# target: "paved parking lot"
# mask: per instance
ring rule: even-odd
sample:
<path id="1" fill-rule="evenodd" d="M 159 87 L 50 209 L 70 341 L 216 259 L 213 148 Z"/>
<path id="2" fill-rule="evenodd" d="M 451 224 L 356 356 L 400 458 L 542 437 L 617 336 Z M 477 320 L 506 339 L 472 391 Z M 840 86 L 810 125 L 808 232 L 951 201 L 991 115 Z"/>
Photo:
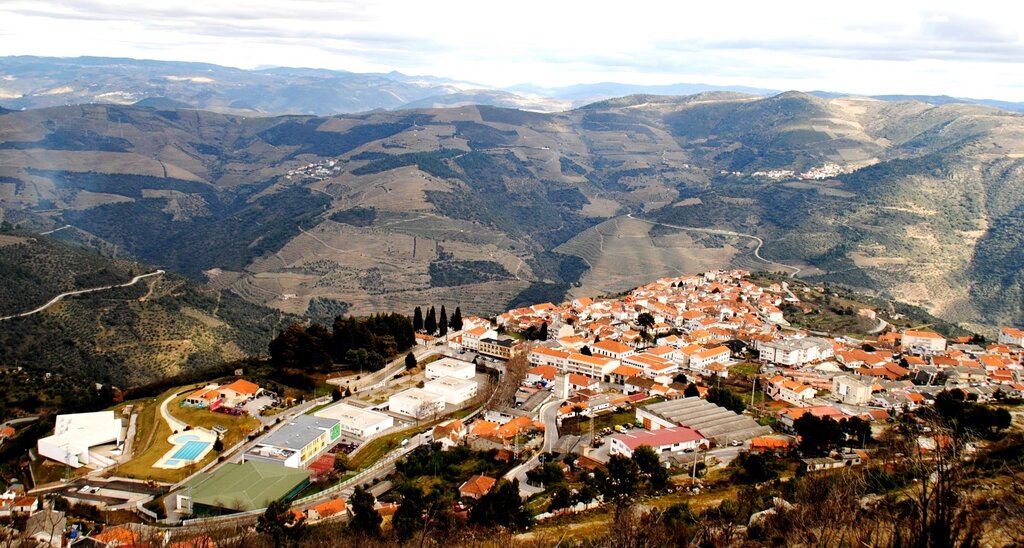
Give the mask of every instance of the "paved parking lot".
<path id="1" fill-rule="evenodd" d="M 260 416 L 259 412 L 261 407 L 268 407 L 272 405 L 274 401 L 272 397 L 263 395 L 265 396 L 260 396 L 246 403 L 242 408 L 250 415 L 256 417 Z"/>

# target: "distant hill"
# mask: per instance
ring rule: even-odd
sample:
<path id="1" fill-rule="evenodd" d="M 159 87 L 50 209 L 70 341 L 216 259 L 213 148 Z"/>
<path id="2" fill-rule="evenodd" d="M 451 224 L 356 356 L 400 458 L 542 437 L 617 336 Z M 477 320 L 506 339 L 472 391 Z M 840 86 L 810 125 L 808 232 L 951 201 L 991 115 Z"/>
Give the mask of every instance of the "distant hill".
<path id="1" fill-rule="evenodd" d="M 247 302 L 229 292 L 214 290 L 179 275 L 169 273 L 147 278 L 132 286 L 68 297 L 38 314 L 0 321 L 0 369 L 22 368 L 26 378 L 2 391 L 0 407 L 19 407 L 32 412 L 32 406 L 18 400 L 23 397 L 44 406 L 75 392 L 68 386 L 92 387 L 92 383 L 111 384 L 124 389 L 161 381 L 172 376 L 207 371 L 227 361 L 263 354 L 269 341 L 286 318 L 276 311 Z M 56 239 L 63 231 L 52 237 L 9 231 L 0 233 L 0 316 L 31 310 L 63 292 L 126 283 L 136 275 L 153 271 L 153 267 L 133 261 L 103 257 Z M 22 376 L 8 373 L 0 376 L 0 386 Z"/>
<path id="2" fill-rule="evenodd" d="M 765 240 L 761 256 L 797 267 L 811 281 L 832 281 L 923 307 L 939 317 L 987 332 L 1000 323 L 1024 323 L 1024 286 L 1018 260 L 1024 245 L 1019 221 L 1024 215 L 1024 116 L 991 107 L 783 93 L 767 97 L 722 90 L 687 96 L 635 95 L 599 101 L 565 112 L 549 114 L 488 106 L 463 106 L 337 116 L 239 116 L 202 111 L 94 105 L 11 112 L 0 116 L 0 204 L 11 220 L 26 226 L 69 226 L 109 248 L 233 291 L 245 299 L 296 314 L 342 310 L 362 314 L 443 303 L 481 314 L 573 295 L 613 294 L 636 286 L 637 280 L 731 266 L 756 270 L 770 266 L 754 257 L 752 238 L 674 228 L 693 227 L 755 235 Z"/>

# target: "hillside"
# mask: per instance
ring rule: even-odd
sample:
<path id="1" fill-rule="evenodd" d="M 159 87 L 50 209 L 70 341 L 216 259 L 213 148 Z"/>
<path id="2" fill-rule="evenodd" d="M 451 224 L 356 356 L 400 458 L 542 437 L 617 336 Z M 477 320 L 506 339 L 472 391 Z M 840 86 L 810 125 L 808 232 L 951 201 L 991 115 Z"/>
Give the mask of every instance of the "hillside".
<path id="1" fill-rule="evenodd" d="M 284 319 L 279 312 L 251 304 L 228 292 L 212 290 L 182 276 L 171 273 L 144 278 L 134 285 L 68 297 L 32 316 L 0 320 L 0 366 L 4 388 L 0 406 L 32 411 L 39 406 L 67 404 L 67 398 L 98 383 L 130 388 L 157 382 L 169 377 L 206 371 L 227 361 L 265 353 L 266 346 Z M 65 237 L 63 232 L 51 237 L 9 231 L 0 233 L 0 317 L 34 309 L 61 293 L 74 290 L 123 284 L 138 274 L 152 272 L 154 268 L 136 262 L 99 256 L 54 238 Z"/>
<path id="2" fill-rule="evenodd" d="M 817 97 L 792 91 L 768 98 L 730 92 L 708 92 L 684 97 L 649 95 L 624 97 L 553 115 L 477 105 L 330 117 L 300 116 L 249 118 L 191 110 L 93 105 L 10 112 L 0 116 L 0 208 L 22 225 L 54 228 L 67 224 L 118 250 L 287 312 L 305 313 L 309 304 L 361 314 L 379 310 L 406 310 L 425 303 L 445 303 L 486 315 L 511 305 L 556 300 L 565 295 L 615 293 L 635 286 L 635 273 L 658 275 L 732 266 L 757 269 L 770 266 L 752 256 L 756 236 L 764 239 L 761 256 L 801 268 L 800 277 L 841 283 L 920 306 L 939 317 L 990 333 L 993 325 L 1024 322 L 1024 296 L 1018 258 L 1024 244 L 1019 225 L 1024 206 L 1024 116 L 981 106 Z"/>

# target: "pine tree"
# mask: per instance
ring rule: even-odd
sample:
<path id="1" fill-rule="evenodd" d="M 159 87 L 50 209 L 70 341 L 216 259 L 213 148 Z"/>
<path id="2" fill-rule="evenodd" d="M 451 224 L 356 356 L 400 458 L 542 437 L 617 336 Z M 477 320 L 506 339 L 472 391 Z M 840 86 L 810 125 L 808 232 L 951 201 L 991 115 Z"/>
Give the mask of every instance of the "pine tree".
<path id="1" fill-rule="evenodd" d="M 424 323 L 424 328 L 427 333 L 431 335 L 435 334 L 437 330 L 437 318 L 435 308 L 431 306 L 426 316 Z"/>
<path id="2" fill-rule="evenodd" d="M 543 322 L 541 326 L 538 337 L 540 341 L 544 341 L 548 340 L 548 326 L 547 322 Z"/>
<path id="3" fill-rule="evenodd" d="M 462 317 L 460 307 L 457 307 L 450 320 L 449 324 L 450 328 L 454 331 L 461 331 L 463 326 Z"/>
<path id="4" fill-rule="evenodd" d="M 424 321 L 422 312 L 421 308 L 417 306 L 414 310 L 413 325 L 413 330 L 418 332 L 424 328 Z"/>
<path id="5" fill-rule="evenodd" d="M 448 331 L 448 319 L 444 304 L 442 305 L 440 313 L 439 332 L 440 336 L 445 336 Z"/>
<path id="6" fill-rule="evenodd" d="M 416 367 L 417 363 L 414 353 L 410 351 L 405 358 L 405 366 L 408 371 Z"/>

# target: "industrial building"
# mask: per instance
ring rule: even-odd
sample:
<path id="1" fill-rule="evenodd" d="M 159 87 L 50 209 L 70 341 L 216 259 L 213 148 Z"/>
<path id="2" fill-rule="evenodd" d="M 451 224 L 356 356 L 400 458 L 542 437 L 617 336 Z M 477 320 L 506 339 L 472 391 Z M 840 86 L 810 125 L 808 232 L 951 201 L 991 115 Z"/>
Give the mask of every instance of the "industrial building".
<path id="1" fill-rule="evenodd" d="M 710 443 L 701 433 L 691 428 L 680 426 L 662 428 L 651 431 L 636 431 L 615 435 L 609 438 L 609 454 L 614 455 L 618 454 L 630 458 L 635 450 L 644 445 L 650 446 L 656 453 L 686 451 L 691 451 L 700 448 L 707 448 Z"/>
<path id="2" fill-rule="evenodd" d="M 754 437 L 772 433 L 772 428 L 758 424 L 753 418 L 736 413 L 695 396 L 652 404 L 637 409 L 636 416 L 645 429 L 652 430 L 677 426 L 685 426 L 696 430 L 705 437 L 719 445 L 723 445 L 735 441 L 744 441 Z"/>

